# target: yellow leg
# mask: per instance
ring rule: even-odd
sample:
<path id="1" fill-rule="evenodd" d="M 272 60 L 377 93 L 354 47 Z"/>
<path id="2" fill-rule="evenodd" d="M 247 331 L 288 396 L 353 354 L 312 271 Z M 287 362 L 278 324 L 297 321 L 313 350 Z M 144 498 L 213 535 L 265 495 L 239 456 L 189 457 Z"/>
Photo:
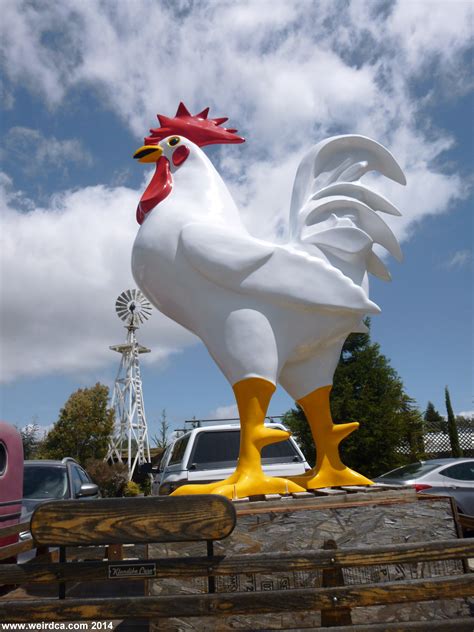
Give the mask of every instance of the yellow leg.
<path id="1" fill-rule="evenodd" d="M 343 424 L 334 424 L 331 417 L 329 397 L 332 386 L 328 385 L 317 389 L 297 402 L 304 411 L 308 421 L 316 447 L 317 458 L 315 467 L 303 476 L 299 477 L 292 477 L 292 480 L 308 489 L 346 485 L 367 485 L 374 484 L 369 479 L 345 466 L 342 462 L 339 455 L 339 443 L 351 433 L 359 427 L 359 423 L 355 422 Z"/>
<path id="2" fill-rule="evenodd" d="M 263 472 L 261 462 L 261 451 L 263 447 L 269 444 L 284 440 L 290 436 L 288 432 L 277 429 L 265 427 L 264 422 L 269 403 L 275 389 L 274 384 L 261 378 L 248 378 L 235 384 L 233 388 L 239 411 L 241 426 L 240 451 L 236 470 L 228 479 L 207 485 L 188 485 L 178 488 L 172 495 L 196 494 L 211 493 L 223 495 L 231 499 L 254 495 L 276 493 L 283 494 L 305 490 L 299 485 L 287 479 L 268 476 Z"/>

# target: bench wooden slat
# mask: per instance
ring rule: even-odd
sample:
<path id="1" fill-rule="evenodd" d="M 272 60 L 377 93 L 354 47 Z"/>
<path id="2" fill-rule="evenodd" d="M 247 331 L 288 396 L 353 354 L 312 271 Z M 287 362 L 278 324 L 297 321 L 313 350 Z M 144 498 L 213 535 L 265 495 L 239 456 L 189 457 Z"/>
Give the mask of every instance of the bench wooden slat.
<path id="1" fill-rule="evenodd" d="M 31 519 L 31 531 L 37 544 L 49 546 L 68 546 L 131 543 L 141 543 L 214 540 L 225 538 L 233 531 L 236 520 L 235 510 L 232 503 L 226 498 L 215 495 L 197 495 L 178 497 L 115 498 L 92 500 L 54 501 L 43 504 L 37 507 Z"/>
<path id="2" fill-rule="evenodd" d="M 322 632 L 326 630 L 329 632 L 403 632 L 414 630 L 419 630 L 426 632 L 428 628 L 430 632 L 472 632 L 473 626 L 473 620 L 470 616 L 445 620 L 438 620 L 407 622 L 374 623 L 368 624 L 344 626 L 292 628 L 278 629 L 282 632 Z M 253 630 L 246 629 L 239 632 L 253 632 Z M 233 631 L 236 628 L 227 628 Z"/>
<path id="3" fill-rule="evenodd" d="M 8 526 L 8 527 L 0 527 L 0 539 L 8 536 L 17 534 L 23 531 L 28 531 L 30 527 L 30 520 L 23 522 Z"/>
<path id="4" fill-rule="evenodd" d="M 31 539 L 26 540 L 11 544 L 0 548 L 0 560 L 7 559 L 15 556 L 19 554 L 34 549 L 35 545 Z M 9 581 L 5 583 L 10 583 Z"/>
<path id="5" fill-rule="evenodd" d="M 318 568 L 331 568 L 388 564 L 428 562 L 452 559 L 463 559 L 470 556 L 474 557 L 474 539 L 457 539 L 426 543 L 416 543 L 345 549 L 339 549 L 332 551 L 317 550 L 313 551 L 287 552 L 207 557 L 165 558 L 147 559 L 146 563 L 156 563 L 156 578 L 196 576 L 207 576 L 211 568 L 213 575 L 232 575 L 242 573 L 267 573 L 289 571 L 309 571 Z M 102 561 L 89 561 L 85 562 L 70 562 L 66 564 L 47 564 L 33 563 L 26 565 L 0 565 L 0 584 L 43 583 L 54 582 L 60 579 L 67 581 L 107 580 L 109 563 Z"/>
<path id="6" fill-rule="evenodd" d="M 458 513 L 459 521 L 464 529 L 474 529 L 474 516 L 465 515 L 465 514 Z"/>
<path id="7" fill-rule="evenodd" d="M 474 580 L 470 574 L 445 578 L 436 578 L 330 588 L 283 590 L 246 593 L 223 593 L 171 596 L 91 599 L 42 600 L 0 601 L 0 620 L 6 623 L 18 621 L 19 610 L 23 621 L 62 621 L 124 619 L 136 617 L 143 618 L 169 618 L 171 611 L 174 617 L 180 617 L 245 615 L 327 609 L 333 607 L 357 607 L 473 596 Z"/>

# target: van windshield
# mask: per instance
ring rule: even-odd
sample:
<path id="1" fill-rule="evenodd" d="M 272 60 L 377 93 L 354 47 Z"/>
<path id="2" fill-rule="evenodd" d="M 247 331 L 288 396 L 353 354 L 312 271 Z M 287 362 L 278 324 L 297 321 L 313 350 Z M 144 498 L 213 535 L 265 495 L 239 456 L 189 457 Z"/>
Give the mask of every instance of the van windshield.
<path id="1" fill-rule="evenodd" d="M 235 467 L 237 462 L 239 452 L 240 438 L 240 430 L 236 430 L 216 431 L 199 433 L 193 451 L 190 458 L 189 465 L 193 465 L 198 470 L 203 469 L 216 468 Z M 302 462 L 301 458 L 294 446 L 288 439 L 284 441 L 266 446 L 262 449 L 262 463 L 265 464 L 297 462 Z"/>
<path id="2" fill-rule="evenodd" d="M 188 443 L 191 435 L 188 434 L 181 438 L 176 441 L 173 447 L 171 456 L 168 465 L 169 466 L 180 464 L 182 460 Z"/>

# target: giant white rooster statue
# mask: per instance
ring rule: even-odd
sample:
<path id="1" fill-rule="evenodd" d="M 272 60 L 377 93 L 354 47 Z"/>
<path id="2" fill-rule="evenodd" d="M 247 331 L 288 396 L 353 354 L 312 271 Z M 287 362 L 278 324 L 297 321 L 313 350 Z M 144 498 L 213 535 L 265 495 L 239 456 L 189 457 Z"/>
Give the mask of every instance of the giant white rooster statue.
<path id="1" fill-rule="evenodd" d="M 296 172 L 289 216 L 289 240 L 282 245 L 253 237 L 248 231 L 225 184 L 201 148 L 208 144 L 245 142 L 235 131 L 221 126 L 226 118 L 208 119 L 208 108 L 193 117 L 181 102 L 174 118 L 159 115 L 160 128 L 155 129 L 133 156 L 140 162 L 157 164 L 155 172 L 137 207 L 137 220 L 141 225 L 133 247 L 132 268 L 137 285 L 160 311 L 199 336 L 234 389 L 241 422 L 241 442 L 237 469 L 227 480 L 207 485 L 188 485 L 178 488 L 173 494 L 216 493 L 232 498 L 260 494 L 294 492 L 330 486 L 372 483 L 343 464 L 339 456 L 338 443 L 358 427 L 358 423 L 332 424 L 329 399 L 333 377 L 345 339 L 351 332 L 364 331 L 363 316 L 381 311 L 368 297 L 368 272 L 387 280 L 390 275 L 372 248 L 377 242 L 399 260 L 402 256 L 396 237 L 376 211 L 400 216 L 399 211 L 386 199 L 358 182 L 367 171 L 376 171 L 401 184 L 405 184 L 404 174 L 391 154 L 377 142 L 360 135 L 335 136 L 319 143 L 305 154 Z M 264 446 L 287 438 L 286 432 L 264 426 L 266 412 L 277 382 L 304 408 L 318 452 L 316 466 L 305 475 L 291 480 L 266 476 L 262 469 L 260 452 Z"/>

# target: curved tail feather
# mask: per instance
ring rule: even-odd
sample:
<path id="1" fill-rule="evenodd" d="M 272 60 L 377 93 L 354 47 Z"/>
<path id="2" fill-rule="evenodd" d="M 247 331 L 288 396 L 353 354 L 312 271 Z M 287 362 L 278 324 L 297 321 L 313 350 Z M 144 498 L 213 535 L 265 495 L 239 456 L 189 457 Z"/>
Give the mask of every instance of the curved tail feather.
<path id="1" fill-rule="evenodd" d="M 296 174 L 290 210 L 290 237 L 292 241 L 316 246 L 323 250 L 327 249 L 333 252 L 358 253 L 366 258 L 367 270 L 380 278 L 388 280 L 390 276 L 383 263 L 372 251 L 373 242 L 380 244 L 398 260 L 402 260 L 402 253 L 397 239 L 386 223 L 376 212 L 400 216 L 400 212 L 388 199 L 356 181 L 368 172 L 376 171 L 401 184 L 406 184 L 405 176 L 391 153 L 380 144 L 364 136 L 347 135 L 330 138 L 313 147 L 302 160 Z M 347 238 L 351 228 L 354 244 Z"/>

